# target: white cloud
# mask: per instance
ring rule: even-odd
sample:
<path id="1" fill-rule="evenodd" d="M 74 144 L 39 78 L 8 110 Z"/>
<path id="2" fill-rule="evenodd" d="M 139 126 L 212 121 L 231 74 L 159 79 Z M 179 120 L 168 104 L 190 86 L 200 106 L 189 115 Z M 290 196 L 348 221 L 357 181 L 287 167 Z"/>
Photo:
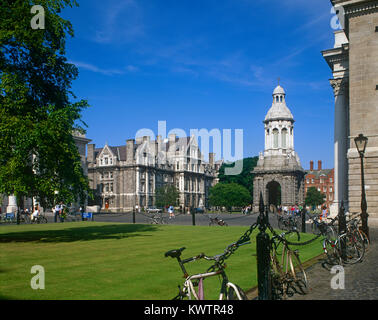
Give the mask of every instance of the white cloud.
<path id="1" fill-rule="evenodd" d="M 139 68 L 135 66 L 131 65 L 126 66 L 125 68 L 107 69 L 101 68 L 95 65 L 83 62 L 77 61 L 69 61 L 69 63 L 76 65 L 76 67 L 90 71 L 97 73 L 98 73 L 109 76 L 116 75 L 121 75 L 126 73 L 127 72 L 134 72 L 139 71 Z"/>

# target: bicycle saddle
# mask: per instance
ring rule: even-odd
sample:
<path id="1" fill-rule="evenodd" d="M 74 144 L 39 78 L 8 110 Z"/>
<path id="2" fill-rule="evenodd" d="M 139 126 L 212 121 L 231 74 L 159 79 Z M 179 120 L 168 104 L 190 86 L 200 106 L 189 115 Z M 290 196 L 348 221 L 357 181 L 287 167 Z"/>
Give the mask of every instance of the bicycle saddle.
<path id="1" fill-rule="evenodd" d="M 169 256 L 173 258 L 177 258 L 177 257 L 181 256 L 182 251 L 185 250 L 185 247 L 181 247 L 183 248 L 172 250 L 171 250 L 165 253 L 165 257 L 168 257 Z"/>

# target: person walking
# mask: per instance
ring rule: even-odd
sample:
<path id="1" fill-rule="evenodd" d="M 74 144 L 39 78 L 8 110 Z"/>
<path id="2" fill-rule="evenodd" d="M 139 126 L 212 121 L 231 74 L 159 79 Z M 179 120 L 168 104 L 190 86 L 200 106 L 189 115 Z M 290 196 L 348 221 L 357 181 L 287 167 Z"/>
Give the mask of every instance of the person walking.
<path id="1" fill-rule="evenodd" d="M 34 222 L 37 218 L 39 215 L 39 211 L 38 206 L 36 206 L 33 212 L 31 217 L 31 221 Z"/>
<path id="2" fill-rule="evenodd" d="M 174 212 L 174 207 L 173 206 L 169 206 L 168 211 L 169 215 L 169 219 L 174 218 L 175 217 Z"/>

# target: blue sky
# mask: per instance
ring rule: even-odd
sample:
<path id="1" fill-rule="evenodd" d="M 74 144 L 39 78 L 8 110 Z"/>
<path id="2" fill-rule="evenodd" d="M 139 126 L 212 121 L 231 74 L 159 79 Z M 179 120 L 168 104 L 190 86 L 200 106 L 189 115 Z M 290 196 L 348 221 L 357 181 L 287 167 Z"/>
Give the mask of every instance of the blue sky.
<path id="1" fill-rule="evenodd" d="M 67 40 L 67 58 L 79 67 L 79 78 L 73 82 L 73 91 L 80 98 L 87 99 L 92 106 L 83 113 L 83 120 L 88 124 L 87 135 L 97 146 L 103 146 L 107 142 L 111 145 L 124 145 L 126 139 L 133 138 L 139 129 L 148 128 L 157 133 L 159 120 L 167 122 L 167 131 L 180 127 L 189 134 L 190 129 L 244 129 L 244 157 L 254 156 L 264 149 L 264 139 L 263 120 L 272 102 L 272 94 L 279 76 L 281 85 L 285 88 L 287 104 L 295 118 L 295 147 L 304 168 L 309 168 L 309 160 L 323 160 L 323 167 L 333 168 L 333 122 L 334 112 L 333 93 L 328 81 L 331 76 L 331 71 L 321 55 L 321 51 L 333 47 L 333 31 L 330 24 L 332 18 L 330 1 L 325 0 L 110 0 L 79 0 L 80 7 L 66 8 L 61 15 L 73 23 L 75 37 Z"/>

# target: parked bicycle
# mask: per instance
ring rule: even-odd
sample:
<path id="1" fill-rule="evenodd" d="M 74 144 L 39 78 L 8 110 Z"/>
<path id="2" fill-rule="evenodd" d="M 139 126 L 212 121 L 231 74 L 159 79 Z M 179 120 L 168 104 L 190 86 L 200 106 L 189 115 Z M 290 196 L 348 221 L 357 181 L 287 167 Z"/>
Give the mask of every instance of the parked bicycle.
<path id="1" fill-rule="evenodd" d="M 367 251 L 369 247 L 370 243 L 370 241 L 368 237 L 363 230 L 362 231 L 360 226 L 361 224 L 361 219 L 360 214 L 359 216 L 352 219 L 347 223 L 347 228 L 349 232 L 356 232 L 359 237 L 361 237 L 362 242 L 363 242 L 365 247 L 365 251 Z"/>
<path id="2" fill-rule="evenodd" d="M 217 225 L 222 226 L 228 226 L 227 221 L 226 223 L 223 219 L 219 219 L 219 217 L 217 216 L 214 218 L 209 216 L 210 221 L 209 222 L 209 226 Z"/>
<path id="3" fill-rule="evenodd" d="M 37 216 L 33 218 L 33 217 L 31 218 L 30 223 L 33 223 L 31 224 L 35 223 L 39 224 L 42 223 L 46 223 L 48 222 L 46 217 L 45 216 L 40 214 L 40 215 Z"/>
<path id="4" fill-rule="evenodd" d="M 332 219 L 333 218 L 328 218 L 328 221 L 327 221 L 320 219 L 321 214 L 314 214 L 309 216 L 312 222 L 311 225 L 311 232 L 317 235 L 322 235 L 334 241 L 336 239 L 337 233 L 337 232 L 335 228 L 335 222 L 337 221 L 337 217 Z"/>
<path id="5" fill-rule="evenodd" d="M 290 234 L 292 231 L 273 236 L 271 240 L 271 256 L 270 254 L 272 269 L 272 282 L 273 292 L 276 299 L 281 298 L 285 299 L 289 296 L 291 296 L 295 293 L 304 294 L 308 293 L 308 282 L 306 273 L 300 260 L 298 250 L 293 250 L 289 247 L 286 239 L 286 235 Z M 299 242 L 300 237 L 298 231 L 293 231 L 297 234 Z M 280 253 L 279 250 L 283 250 Z"/>
<path id="6" fill-rule="evenodd" d="M 299 229 L 299 220 L 297 216 L 289 214 L 277 214 L 278 229 L 283 230 L 290 231 Z"/>
<path id="7" fill-rule="evenodd" d="M 153 224 L 167 224 L 168 222 L 167 218 L 163 216 L 163 213 L 159 212 L 155 213 L 154 212 L 150 218 L 150 223 Z"/>
<path id="8" fill-rule="evenodd" d="M 350 227 L 354 224 L 349 221 L 347 224 L 347 230 L 341 234 L 337 235 L 335 241 L 327 237 L 323 240 L 323 250 L 326 256 L 328 263 L 332 265 L 353 264 L 362 261 L 365 253 L 365 245 L 360 233 L 352 227 Z"/>
<path id="9" fill-rule="evenodd" d="M 183 287 L 179 286 L 179 292 L 177 296 L 172 299 L 176 300 L 191 299 L 200 300 L 204 300 L 204 279 L 215 276 L 220 276 L 221 280 L 221 284 L 219 296 L 219 300 L 247 300 L 247 297 L 243 290 L 237 285 L 229 281 L 225 271 L 226 265 L 225 260 L 234 250 L 242 245 L 250 243 L 249 241 L 241 244 L 234 243 L 228 246 L 224 251 L 224 253 L 213 256 L 206 256 L 203 252 L 197 256 L 181 260 L 181 255 L 185 247 L 178 249 L 169 251 L 165 253 L 165 257 L 176 258 L 182 271 L 183 271 L 185 279 Z M 204 273 L 189 275 L 184 265 L 185 264 L 194 261 L 199 260 L 204 259 L 210 261 L 214 261 L 214 264 Z M 196 292 L 196 288 L 198 288 Z"/>

